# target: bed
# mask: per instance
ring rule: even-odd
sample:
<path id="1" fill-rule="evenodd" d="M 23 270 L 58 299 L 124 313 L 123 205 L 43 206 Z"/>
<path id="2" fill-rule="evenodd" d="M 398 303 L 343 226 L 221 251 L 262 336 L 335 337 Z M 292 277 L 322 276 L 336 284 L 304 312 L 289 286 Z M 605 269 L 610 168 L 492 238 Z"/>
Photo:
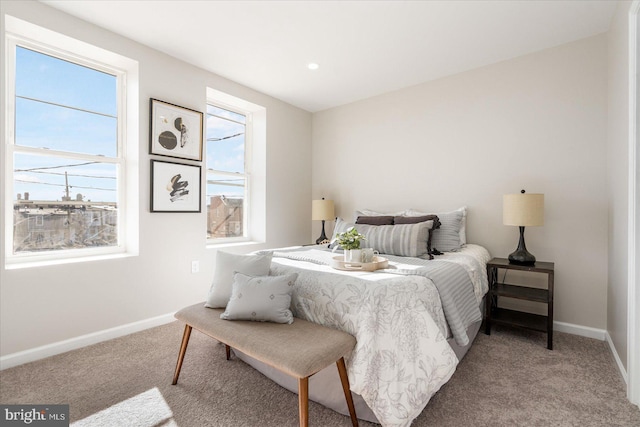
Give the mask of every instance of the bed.
<path id="1" fill-rule="evenodd" d="M 389 261 L 389 267 L 375 272 L 343 271 L 331 267 L 331 259 L 340 254 L 321 246 L 302 247 L 274 250 L 270 270 L 271 275 L 298 274 L 290 305 L 294 316 L 345 331 L 357 338 L 356 348 L 346 362 L 358 418 L 390 426 L 407 426 L 419 415 L 430 399 L 452 376 L 458 364 L 469 348 L 480 327 L 484 295 L 487 291 L 486 263 L 491 259 L 485 247 L 465 242 L 453 250 L 431 257 L 418 257 L 383 254 Z M 336 368 L 329 367 L 310 378 L 310 398 L 343 414 L 347 414 Z M 293 391 L 297 390 L 297 384 L 275 370 L 239 353 L 239 357 L 281 385 Z"/>

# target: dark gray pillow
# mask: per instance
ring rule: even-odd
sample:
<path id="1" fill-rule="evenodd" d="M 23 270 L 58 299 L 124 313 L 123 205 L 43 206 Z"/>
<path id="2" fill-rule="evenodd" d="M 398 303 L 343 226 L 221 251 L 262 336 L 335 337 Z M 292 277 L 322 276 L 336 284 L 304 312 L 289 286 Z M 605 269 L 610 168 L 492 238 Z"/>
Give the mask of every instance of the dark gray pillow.
<path id="1" fill-rule="evenodd" d="M 413 216 L 397 216 L 393 217 L 393 224 L 413 224 L 426 221 L 433 220 L 434 224 L 433 230 L 439 228 L 441 224 L 437 215 L 431 215 Z"/>
<path id="2" fill-rule="evenodd" d="M 356 224 L 377 225 L 394 225 L 394 216 L 359 216 L 356 220 Z"/>

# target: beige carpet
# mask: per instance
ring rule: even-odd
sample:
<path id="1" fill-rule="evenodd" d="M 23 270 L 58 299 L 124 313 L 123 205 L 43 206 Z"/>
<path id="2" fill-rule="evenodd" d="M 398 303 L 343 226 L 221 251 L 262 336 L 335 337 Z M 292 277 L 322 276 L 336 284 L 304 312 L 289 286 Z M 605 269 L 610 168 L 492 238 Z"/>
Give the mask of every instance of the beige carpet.
<path id="1" fill-rule="evenodd" d="M 166 325 L 0 372 L 0 404 L 70 404 L 70 417 L 75 426 L 168 426 L 191 427 L 216 426 L 297 426 L 297 396 L 276 385 L 239 360 L 225 361 L 224 347 L 194 330 L 178 385 L 170 385 L 183 329 L 180 323 Z M 412 426 L 640 426 L 640 410 L 625 399 L 625 386 L 605 342 L 559 333 L 555 335 L 553 352 L 545 349 L 545 334 L 496 327 L 490 337 L 480 333 L 451 380 L 432 399 Z M 312 402 L 309 415 L 311 426 L 351 426 L 348 418 Z M 362 426 L 374 425 L 361 421 Z"/>

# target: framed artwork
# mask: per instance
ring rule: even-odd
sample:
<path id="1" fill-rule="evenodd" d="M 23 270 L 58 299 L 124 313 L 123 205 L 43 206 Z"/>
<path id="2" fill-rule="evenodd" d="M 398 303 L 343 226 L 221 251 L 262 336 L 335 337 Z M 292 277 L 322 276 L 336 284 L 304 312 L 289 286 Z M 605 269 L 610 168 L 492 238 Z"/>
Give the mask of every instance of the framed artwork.
<path id="1" fill-rule="evenodd" d="M 201 212 L 201 167 L 197 166 L 156 160 L 151 160 L 151 212 Z"/>
<path id="2" fill-rule="evenodd" d="M 203 149 L 203 113 L 151 98 L 150 103 L 150 154 L 160 155 L 191 160 L 201 161 Z"/>

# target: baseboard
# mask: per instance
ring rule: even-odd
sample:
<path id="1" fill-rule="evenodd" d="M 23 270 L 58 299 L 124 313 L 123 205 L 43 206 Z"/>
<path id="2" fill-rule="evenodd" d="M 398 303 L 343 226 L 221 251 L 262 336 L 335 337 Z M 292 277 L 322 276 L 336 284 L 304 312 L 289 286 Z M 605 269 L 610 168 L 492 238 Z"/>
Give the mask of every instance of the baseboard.
<path id="1" fill-rule="evenodd" d="M 627 384 L 628 380 L 628 375 L 613 343 L 608 331 L 604 330 L 561 322 L 554 322 L 554 331 L 558 331 L 580 336 L 596 339 L 602 341 L 606 341 L 615 360 L 618 368 L 623 379 Z"/>
<path id="2" fill-rule="evenodd" d="M 2 370 L 62 353 L 83 347 L 112 339 L 154 327 L 169 323 L 175 320 L 173 313 L 163 315 L 92 333 L 62 341 L 7 355 L 0 357 L 0 370 Z"/>
<path id="3" fill-rule="evenodd" d="M 2 370 L 76 349 L 158 326 L 175 321 L 173 312 L 160 316 L 85 335 L 0 357 L 0 370 Z M 625 382 L 627 382 L 627 374 L 607 331 L 599 329 L 556 321 L 554 325 L 554 331 L 563 332 L 575 335 L 606 341 L 610 348 Z"/>
<path id="4" fill-rule="evenodd" d="M 562 332 L 585 337 L 596 339 L 601 341 L 605 341 L 605 336 L 606 332 L 605 330 L 573 324 L 561 322 L 554 321 L 554 325 L 553 330 L 555 331 Z"/>
<path id="5" fill-rule="evenodd" d="M 616 349 L 608 332 L 608 330 L 605 335 L 608 345 L 613 355 L 617 365 L 625 384 L 628 384 L 628 375 L 626 370 L 620 358 Z"/>

